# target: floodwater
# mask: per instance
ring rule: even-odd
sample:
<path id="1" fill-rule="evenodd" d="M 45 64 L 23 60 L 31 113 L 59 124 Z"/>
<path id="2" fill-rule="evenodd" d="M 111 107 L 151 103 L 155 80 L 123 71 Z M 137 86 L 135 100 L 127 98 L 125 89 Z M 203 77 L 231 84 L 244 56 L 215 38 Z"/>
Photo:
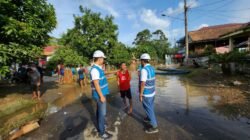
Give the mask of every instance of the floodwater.
<path id="1" fill-rule="evenodd" d="M 224 88 L 210 87 L 199 85 L 194 85 L 178 76 L 165 76 L 157 75 L 157 91 L 155 99 L 155 110 L 157 117 L 159 128 L 159 133 L 150 135 L 144 133 L 144 128 L 146 125 L 141 121 L 145 114 L 141 104 L 138 99 L 138 81 L 137 74 L 134 72 L 131 84 L 131 88 L 133 95 L 133 99 L 134 111 L 132 116 L 128 116 L 124 111 L 115 80 L 110 80 L 109 83 L 111 93 L 107 98 L 107 118 L 108 126 L 107 131 L 114 135 L 113 139 L 126 140 L 131 140 L 135 139 L 140 140 L 178 140 L 201 139 L 206 139 L 219 140 L 224 139 L 228 140 L 233 139 L 245 140 L 250 139 L 250 118 L 249 114 L 250 100 L 244 93 L 239 92 L 235 89 L 231 88 Z M 19 139 L 39 139 L 43 140 L 48 139 L 71 139 L 76 140 L 87 139 L 97 139 L 97 133 L 95 127 L 95 102 L 91 99 L 90 95 L 81 94 L 78 89 L 72 89 L 66 91 L 62 90 L 63 97 L 53 102 L 53 105 L 49 105 L 47 110 L 52 113 L 42 121 L 40 128 Z"/>

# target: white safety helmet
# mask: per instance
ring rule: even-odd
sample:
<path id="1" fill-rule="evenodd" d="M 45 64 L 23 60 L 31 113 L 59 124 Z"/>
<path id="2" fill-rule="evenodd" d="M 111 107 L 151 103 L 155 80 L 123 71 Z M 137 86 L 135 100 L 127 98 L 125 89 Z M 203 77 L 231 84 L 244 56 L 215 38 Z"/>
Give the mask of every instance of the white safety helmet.
<path id="1" fill-rule="evenodd" d="M 142 59 L 146 60 L 150 60 L 151 59 L 149 54 L 147 53 L 145 53 L 141 55 L 140 59 L 142 60 Z"/>
<path id="2" fill-rule="evenodd" d="M 94 58 L 106 58 L 106 57 L 102 51 L 98 50 L 94 52 L 93 57 Z"/>

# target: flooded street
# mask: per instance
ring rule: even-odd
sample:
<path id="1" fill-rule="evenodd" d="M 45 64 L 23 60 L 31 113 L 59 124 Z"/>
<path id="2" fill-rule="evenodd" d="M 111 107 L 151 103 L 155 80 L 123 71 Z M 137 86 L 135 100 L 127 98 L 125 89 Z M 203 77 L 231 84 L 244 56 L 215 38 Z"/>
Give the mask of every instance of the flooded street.
<path id="1" fill-rule="evenodd" d="M 162 140 L 169 139 L 173 140 L 204 139 L 211 139 L 215 140 L 228 139 L 226 140 L 235 139 L 245 140 L 250 139 L 249 100 L 244 94 L 237 91 L 237 89 L 232 89 L 228 87 L 223 88 L 194 85 L 178 76 L 157 76 L 157 92 L 155 100 L 155 108 L 160 132 L 157 134 L 149 135 L 144 133 L 144 123 L 141 121 L 145 114 L 141 104 L 138 98 L 138 79 L 135 72 L 131 82 L 134 107 L 133 115 L 129 116 L 124 112 L 119 92 L 117 88 L 115 80 L 110 80 L 109 83 L 111 93 L 108 97 L 107 111 L 108 131 L 114 135 L 113 139 L 126 140 L 130 139 L 147 140 Z M 75 140 L 88 139 L 97 139 L 97 133 L 95 129 L 95 103 L 91 98 L 91 94 L 81 94 L 79 88 L 63 91 L 63 97 L 48 105 L 48 110 L 52 111 L 50 116 L 44 118 L 41 122 L 40 128 L 19 139 L 41 140 L 50 139 L 71 139 Z M 90 93 L 89 89 L 85 93 Z"/>

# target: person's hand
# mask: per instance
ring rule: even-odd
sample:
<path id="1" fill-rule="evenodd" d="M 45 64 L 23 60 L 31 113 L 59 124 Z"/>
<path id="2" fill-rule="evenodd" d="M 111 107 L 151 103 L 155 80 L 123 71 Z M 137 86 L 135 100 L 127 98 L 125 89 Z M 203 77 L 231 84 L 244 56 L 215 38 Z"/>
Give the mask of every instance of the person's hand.
<path id="1" fill-rule="evenodd" d="M 121 85 L 119 84 L 121 83 L 117 82 L 118 87 Z"/>
<path id="2" fill-rule="evenodd" d="M 141 93 L 139 96 L 140 103 L 141 102 L 143 101 L 143 97 Z"/>
<path id="3" fill-rule="evenodd" d="M 102 97 L 101 95 L 100 100 L 102 103 L 106 102 L 106 99 L 103 95 Z"/>

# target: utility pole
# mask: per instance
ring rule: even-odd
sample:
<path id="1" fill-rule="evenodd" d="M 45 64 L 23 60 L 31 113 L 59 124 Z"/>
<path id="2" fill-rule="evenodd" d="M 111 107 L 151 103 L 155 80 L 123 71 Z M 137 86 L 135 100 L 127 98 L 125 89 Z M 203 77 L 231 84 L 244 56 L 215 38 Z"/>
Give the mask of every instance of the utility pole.
<path id="1" fill-rule="evenodd" d="M 187 13 L 188 9 L 187 5 L 187 1 L 185 0 L 184 1 L 184 13 L 185 27 L 185 51 L 186 49 L 185 53 L 186 51 L 185 55 L 185 59 L 186 63 L 189 57 L 189 49 L 188 34 L 188 26 Z"/>

